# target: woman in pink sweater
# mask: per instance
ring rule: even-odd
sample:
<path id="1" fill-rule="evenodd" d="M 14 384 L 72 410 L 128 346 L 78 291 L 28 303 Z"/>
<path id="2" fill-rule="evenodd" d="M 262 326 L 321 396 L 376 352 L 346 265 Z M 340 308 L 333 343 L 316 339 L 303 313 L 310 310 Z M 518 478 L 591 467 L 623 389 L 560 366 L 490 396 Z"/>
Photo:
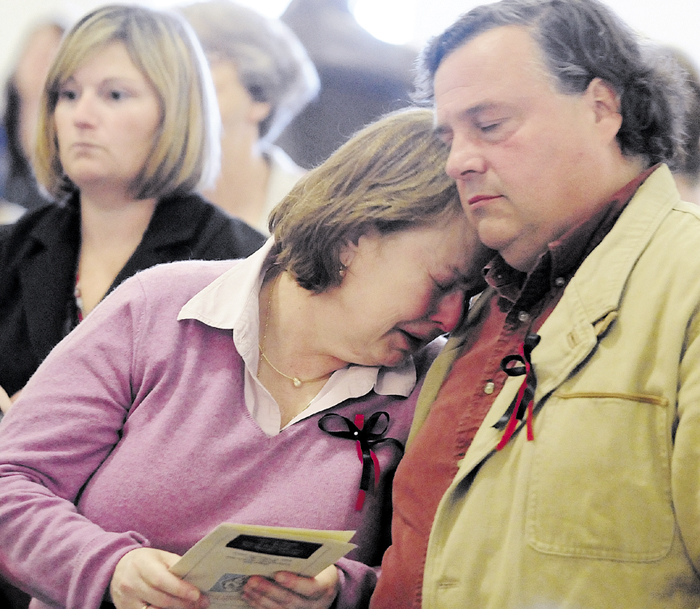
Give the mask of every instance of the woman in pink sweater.
<path id="1" fill-rule="evenodd" d="M 282 572 L 271 579 L 250 577 L 242 595 L 252 607 L 361 607 L 367 604 L 388 539 L 391 480 L 402 451 L 393 440 L 374 445 L 378 468 L 366 468 L 373 485 L 365 483 L 355 441 L 332 434 L 321 418 L 333 413 L 335 426 L 376 422 L 378 437 L 405 442 L 419 385 L 436 350 L 432 340 L 452 329 L 462 314 L 465 299 L 481 289 L 480 265 L 488 256 L 463 214 L 453 182 L 442 172 L 448 150 L 432 134 L 432 112 L 416 109 L 391 115 L 362 131 L 301 181 L 270 217 L 272 237 L 263 248 L 244 261 L 175 263 L 152 268 L 125 282 L 50 353 L 0 427 L 0 571 L 34 596 L 32 607 L 143 609 L 149 607 L 192 609 L 207 606 L 207 595 L 167 570 L 179 556 L 221 522 L 355 531 L 356 550 L 312 579 Z"/>

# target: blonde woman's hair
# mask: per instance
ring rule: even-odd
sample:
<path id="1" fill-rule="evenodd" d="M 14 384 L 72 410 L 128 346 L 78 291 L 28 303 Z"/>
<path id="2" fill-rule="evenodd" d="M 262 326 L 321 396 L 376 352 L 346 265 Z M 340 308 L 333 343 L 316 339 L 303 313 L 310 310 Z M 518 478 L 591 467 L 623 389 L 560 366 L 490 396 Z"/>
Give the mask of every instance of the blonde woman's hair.
<path id="1" fill-rule="evenodd" d="M 220 120 L 214 87 L 206 60 L 194 33 L 182 17 L 172 12 L 155 10 L 135 5 L 108 5 L 87 14 L 66 35 L 47 77 L 40 112 L 35 167 L 37 179 L 55 198 L 78 189 L 64 172 L 60 161 L 54 113 L 61 87 L 85 61 L 111 43 L 118 42 L 124 45 L 131 59 L 156 92 L 161 110 L 161 120 L 151 151 L 143 168 L 131 185 L 131 195 L 138 199 L 160 198 L 176 193 L 186 193 L 212 184 L 219 170 L 220 158 Z"/>
<path id="2" fill-rule="evenodd" d="M 433 133 L 433 112 L 427 109 L 412 108 L 387 115 L 359 132 L 318 167 L 307 173 L 270 215 L 269 227 L 275 241 L 271 259 L 277 269 L 290 271 L 300 286 L 317 293 L 341 284 L 341 252 L 348 243 L 356 243 L 361 236 L 375 231 L 384 234 L 444 223 L 463 213 L 455 183 L 444 171 L 449 149 Z"/>

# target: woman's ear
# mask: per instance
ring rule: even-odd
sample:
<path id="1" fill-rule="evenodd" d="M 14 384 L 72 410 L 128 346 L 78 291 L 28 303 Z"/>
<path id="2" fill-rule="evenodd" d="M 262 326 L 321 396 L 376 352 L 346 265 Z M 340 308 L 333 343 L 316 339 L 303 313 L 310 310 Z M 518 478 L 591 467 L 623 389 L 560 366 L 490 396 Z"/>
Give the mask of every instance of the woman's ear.
<path id="1" fill-rule="evenodd" d="M 347 269 L 352 263 L 356 254 L 357 250 L 357 244 L 350 242 L 344 245 L 340 253 L 339 258 L 341 264 L 343 269 Z"/>

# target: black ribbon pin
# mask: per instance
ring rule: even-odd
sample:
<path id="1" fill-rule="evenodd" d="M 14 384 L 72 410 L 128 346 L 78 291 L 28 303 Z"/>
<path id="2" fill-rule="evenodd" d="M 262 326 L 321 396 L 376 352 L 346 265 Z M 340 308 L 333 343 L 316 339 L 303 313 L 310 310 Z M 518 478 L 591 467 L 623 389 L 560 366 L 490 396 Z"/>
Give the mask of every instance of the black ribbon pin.
<path id="1" fill-rule="evenodd" d="M 518 420 L 522 420 L 527 415 L 527 437 L 528 441 L 534 440 L 533 421 L 533 412 L 534 398 L 537 382 L 535 374 L 531 364 L 531 353 L 540 341 L 540 336 L 534 333 L 528 333 L 519 349 L 519 353 L 507 356 L 503 358 L 500 365 L 502 370 L 509 376 L 525 376 L 517 394 L 506 411 L 493 427 L 497 429 L 506 429 L 496 448 L 499 451 L 503 449 L 514 433 Z"/>
<path id="2" fill-rule="evenodd" d="M 358 511 L 362 509 L 366 493 L 369 488 L 371 474 L 374 473 L 375 486 L 379 483 L 380 471 L 379 462 L 372 448 L 379 444 L 388 442 L 394 444 L 403 453 L 404 447 L 397 439 L 384 437 L 388 429 L 390 418 L 388 412 L 379 411 L 372 414 L 366 421 L 363 414 L 356 414 L 354 422 L 343 416 L 333 413 L 326 414 L 319 420 L 318 425 L 321 430 L 335 437 L 356 441 L 358 457 L 362 465 L 362 472 L 356 507 Z"/>

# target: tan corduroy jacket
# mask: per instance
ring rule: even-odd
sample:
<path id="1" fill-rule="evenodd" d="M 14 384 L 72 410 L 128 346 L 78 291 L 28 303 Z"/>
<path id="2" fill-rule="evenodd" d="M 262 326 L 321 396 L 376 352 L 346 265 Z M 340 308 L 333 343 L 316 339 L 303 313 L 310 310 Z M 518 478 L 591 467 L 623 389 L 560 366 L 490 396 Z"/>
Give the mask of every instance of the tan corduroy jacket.
<path id="1" fill-rule="evenodd" d="M 510 403 L 523 378 L 510 378 L 484 421 L 437 510 L 428 549 L 422 601 L 425 609 L 668 609 L 700 607 L 700 310 L 700 210 L 680 201 L 669 170 L 663 165 L 644 182 L 607 237 L 586 259 L 565 290 L 560 302 L 540 330 L 541 341 L 531 354 L 538 381 L 535 402 L 534 441 L 528 442 L 524 432 L 516 434 L 501 452 L 494 451 L 502 433 L 492 427 Z M 480 311 L 478 302 L 460 333 L 453 337 L 429 374 L 418 405 L 415 428 L 420 427 L 466 333 Z"/>

